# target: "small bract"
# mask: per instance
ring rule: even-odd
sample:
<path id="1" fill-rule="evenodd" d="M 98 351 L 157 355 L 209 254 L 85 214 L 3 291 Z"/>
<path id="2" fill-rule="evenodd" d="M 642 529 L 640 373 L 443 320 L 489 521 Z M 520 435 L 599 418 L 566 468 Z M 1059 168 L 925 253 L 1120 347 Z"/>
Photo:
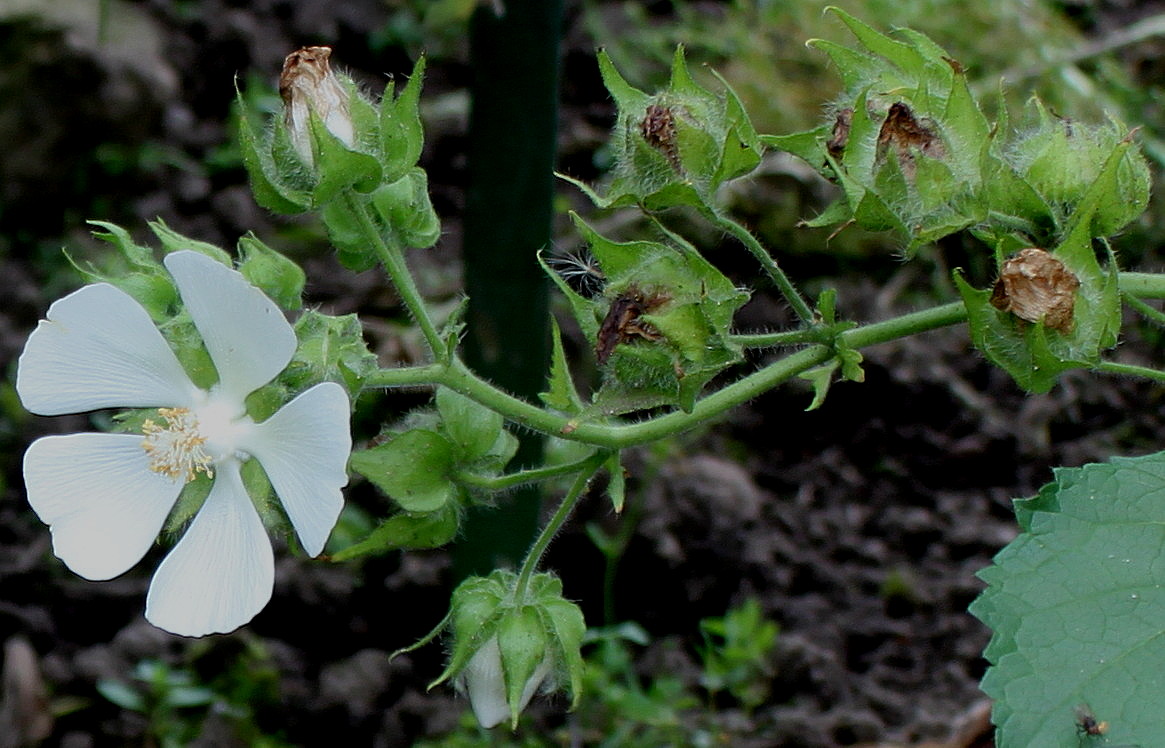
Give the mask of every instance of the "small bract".
<path id="1" fill-rule="evenodd" d="M 153 625 L 185 637 L 229 632 L 250 621 L 271 598 L 274 574 L 273 550 L 259 514 L 244 487 L 241 468 L 248 459 L 258 459 L 307 553 L 318 556 L 339 515 L 350 445 L 348 396 L 340 385 L 325 381 L 303 392 L 259 424 L 247 414 L 244 398 L 279 375 L 296 351 L 296 335 L 278 307 L 237 272 L 198 252 L 179 250 L 163 261 L 219 375 L 208 391 L 194 385 L 145 309 L 126 293 L 106 283 L 90 284 L 55 302 L 29 338 L 18 364 L 17 392 L 28 411 L 48 416 L 110 408 L 158 408 L 158 416 L 146 421 L 142 434 L 86 433 L 38 438 L 27 451 L 23 468 L 29 502 L 41 520 L 51 527 L 54 553 L 73 571 L 90 580 L 107 580 L 126 572 L 148 552 L 186 483 L 201 474 L 214 478 L 210 493 L 179 541 L 162 562 L 149 587 L 145 616 Z"/>

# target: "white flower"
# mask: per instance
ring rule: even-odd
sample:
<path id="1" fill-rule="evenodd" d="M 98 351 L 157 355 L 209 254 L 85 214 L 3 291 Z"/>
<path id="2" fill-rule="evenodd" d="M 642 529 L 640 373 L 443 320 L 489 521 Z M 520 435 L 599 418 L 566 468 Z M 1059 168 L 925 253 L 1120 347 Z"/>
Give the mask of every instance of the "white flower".
<path id="1" fill-rule="evenodd" d="M 497 634 L 488 639 L 472 656 L 458 680 L 459 687 L 466 692 L 476 719 L 483 728 L 490 729 L 512 717 L 507 700 L 505 680 Z M 518 710 L 522 711 L 550 674 L 553 662 L 548 655 L 538 665 L 524 686 Z"/>
<path id="2" fill-rule="evenodd" d="M 307 554 L 319 555 L 341 509 L 350 444 L 348 395 L 338 384 L 326 382 L 306 390 L 261 424 L 247 416 L 244 399 L 283 371 L 296 350 L 296 336 L 277 306 L 237 272 L 200 253 L 179 250 L 163 260 L 219 374 L 219 381 L 208 392 L 195 387 L 143 306 L 109 283 L 90 284 L 55 302 L 29 338 L 18 363 L 17 391 L 26 409 L 44 416 L 123 407 L 159 408 L 158 418 L 147 422 L 144 435 L 93 433 L 43 437 L 32 444 L 24 457 L 24 475 L 30 506 L 51 529 L 54 553 L 75 573 L 92 580 L 110 579 L 127 571 L 148 552 L 185 484 L 201 472 L 214 479 L 209 495 L 178 543 L 160 565 L 149 587 L 145 618 L 162 629 L 189 637 L 229 632 L 253 619 L 272 596 L 274 569 L 272 547 L 258 513 L 244 487 L 240 471 L 243 463 L 254 456 L 269 478 Z"/>

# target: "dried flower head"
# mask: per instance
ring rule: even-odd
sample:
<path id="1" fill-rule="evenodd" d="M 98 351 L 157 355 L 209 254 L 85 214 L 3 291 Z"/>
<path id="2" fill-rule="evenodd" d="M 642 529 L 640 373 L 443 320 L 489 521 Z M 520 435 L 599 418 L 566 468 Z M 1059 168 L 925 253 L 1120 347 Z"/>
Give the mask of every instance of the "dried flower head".
<path id="1" fill-rule="evenodd" d="M 930 158 L 939 159 L 945 157 L 945 147 L 932 125 L 918 118 L 905 102 L 895 102 L 889 109 L 886 117 L 879 131 L 877 142 L 877 157 L 880 162 L 884 160 L 889 149 L 893 148 L 897 156 L 900 169 L 908 179 L 913 179 L 915 174 L 915 153 L 920 153 Z"/>
<path id="2" fill-rule="evenodd" d="M 640 124 L 640 133 L 649 145 L 663 154 L 676 173 L 682 170 L 679 154 L 674 113 L 670 108 L 653 102 L 646 109 L 645 115 Z"/>
<path id="3" fill-rule="evenodd" d="M 331 47 L 313 46 L 294 51 L 286 57 L 279 82 L 279 90 L 285 106 L 285 121 L 295 148 L 305 162 L 310 165 L 314 161 L 311 142 L 310 115 L 313 111 L 331 133 L 350 148 L 355 142 L 354 128 L 349 111 L 349 93 L 337 78 L 330 66 Z"/>
<path id="4" fill-rule="evenodd" d="M 1048 327 L 1062 333 L 1071 332 L 1076 292 L 1080 285 L 1079 280 L 1063 262 L 1045 250 L 1038 248 L 1026 248 L 1004 262 L 992 293 L 991 302 L 995 307 L 1030 322 L 1041 322 Z"/>

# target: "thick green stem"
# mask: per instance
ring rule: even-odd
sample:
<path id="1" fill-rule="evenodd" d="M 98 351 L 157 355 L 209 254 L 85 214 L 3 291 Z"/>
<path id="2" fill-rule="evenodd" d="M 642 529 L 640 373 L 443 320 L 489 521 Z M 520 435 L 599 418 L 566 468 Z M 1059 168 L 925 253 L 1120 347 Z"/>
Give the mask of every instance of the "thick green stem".
<path id="1" fill-rule="evenodd" d="M 761 348 L 824 342 L 823 337 L 820 330 L 812 329 L 800 329 L 796 330 L 771 333 L 736 334 L 729 337 L 730 342 L 748 348 Z"/>
<path id="2" fill-rule="evenodd" d="M 1115 362 L 1103 361 L 1093 369 L 1099 372 L 1121 376 L 1125 376 L 1150 379 L 1159 382 L 1165 382 L 1165 371 L 1129 364 L 1123 364 Z"/>
<path id="3" fill-rule="evenodd" d="M 1165 274 L 1134 272 L 1121 272 L 1119 276 L 1119 288 L 1123 293 L 1142 298 L 1165 299 Z"/>
<path id="4" fill-rule="evenodd" d="M 352 213 L 358 217 L 362 230 L 401 298 L 409 314 L 418 324 L 435 358 L 439 361 L 446 360 L 448 353 L 435 325 L 432 320 L 406 263 L 402 247 L 379 230 L 368 211 L 368 205 L 349 194 L 346 198 Z"/>
<path id="5" fill-rule="evenodd" d="M 498 389 L 479 377 L 454 355 L 447 366 L 438 372 L 431 384 L 446 386 L 488 407 L 512 422 L 541 433 L 582 442 L 606 449 L 616 450 L 653 441 L 696 427 L 701 423 L 763 393 L 809 369 L 827 362 L 835 353 L 829 346 L 817 345 L 791 354 L 699 400 L 691 412 L 674 412 L 639 422 L 619 424 L 583 421 L 541 408 Z M 963 322 L 967 318 L 961 301 L 944 305 L 846 331 L 840 336 L 850 348 L 860 348 Z"/>
<path id="6" fill-rule="evenodd" d="M 717 226 L 727 231 L 740 240 L 755 258 L 803 323 L 810 324 L 814 321 L 813 311 L 771 255 L 745 227 L 725 216 L 715 215 L 713 219 Z"/>
<path id="7" fill-rule="evenodd" d="M 538 567 L 542 557 L 554 537 L 565 523 L 590 481 L 609 455 L 605 452 L 591 456 L 587 459 L 571 487 L 553 515 L 541 531 L 524 559 L 515 588 L 515 600 L 520 601 L 524 600 L 530 579 Z"/>

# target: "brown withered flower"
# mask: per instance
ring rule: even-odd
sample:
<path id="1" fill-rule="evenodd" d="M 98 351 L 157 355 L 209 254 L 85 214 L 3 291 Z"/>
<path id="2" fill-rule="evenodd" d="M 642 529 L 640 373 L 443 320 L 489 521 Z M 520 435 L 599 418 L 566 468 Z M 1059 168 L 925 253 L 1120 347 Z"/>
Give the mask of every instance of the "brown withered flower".
<path id="1" fill-rule="evenodd" d="M 640 319 L 641 315 L 650 313 L 668 301 L 669 297 L 661 293 L 649 294 L 632 285 L 612 301 L 609 309 L 601 324 L 596 337 L 595 354 L 598 365 L 605 365 L 617 345 L 628 342 L 635 337 L 651 341 L 659 340 L 662 336 L 652 325 Z"/>
<path id="2" fill-rule="evenodd" d="M 310 112 L 314 112 L 333 135 L 350 148 L 355 142 L 355 133 L 348 106 L 349 94 L 330 67 L 331 48 L 326 46 L 303 47 L 288 55 L 285 59 L 279 82 L 279 91 L 284 104 L 285 121 L 293 144 L 301 158 L 309 165 L 313 163 L 310 126 Z"/>
<path id="3" fill-rule="evenodd" d="M 916 174 L 915 159 L 915 151 L 936 160 L 945 158 L 945 148 L 941 139 L 931 126 L 917 117 L 905 102 L 895 102 L 889 109 L 878 135 L 876 156 L 879 163 L 883 162 L 889 149 L 893 148 L 897 156 L 900 169 L 905 177 L 912 180 Z"/>
<path id="4" fill-rule="evenodd" d="M 1072 330 L 1075 294 L 1080 285 L 1078 278 L 1062 261 L 1045 250 L 1038 248 L 1025 248 L 1004 262 L 990 300 L 992 305 L 1004 312 L 1009 312 L 1028 322 L 1042 322 L 1047 327 L 1066 334 Z"/>
<path id="5" fill-rule="evenodd" d="M 682 168 L 680 160 L 676 133 L 675 116 L 671 109 L 656 103 L 647 106 L 644 118 L 640 123 L 640 133 L 648 145 L 662 153 L 676 172 L 680 172 Z"/>
<path id="6" fill-rule="evenodd" d="M 854 111 L 850 106 L 837 111 L 830 138 L 826 144 L 827 151 L 835 160 L 839 160 L 844 153 L 851 128 Z"/>

